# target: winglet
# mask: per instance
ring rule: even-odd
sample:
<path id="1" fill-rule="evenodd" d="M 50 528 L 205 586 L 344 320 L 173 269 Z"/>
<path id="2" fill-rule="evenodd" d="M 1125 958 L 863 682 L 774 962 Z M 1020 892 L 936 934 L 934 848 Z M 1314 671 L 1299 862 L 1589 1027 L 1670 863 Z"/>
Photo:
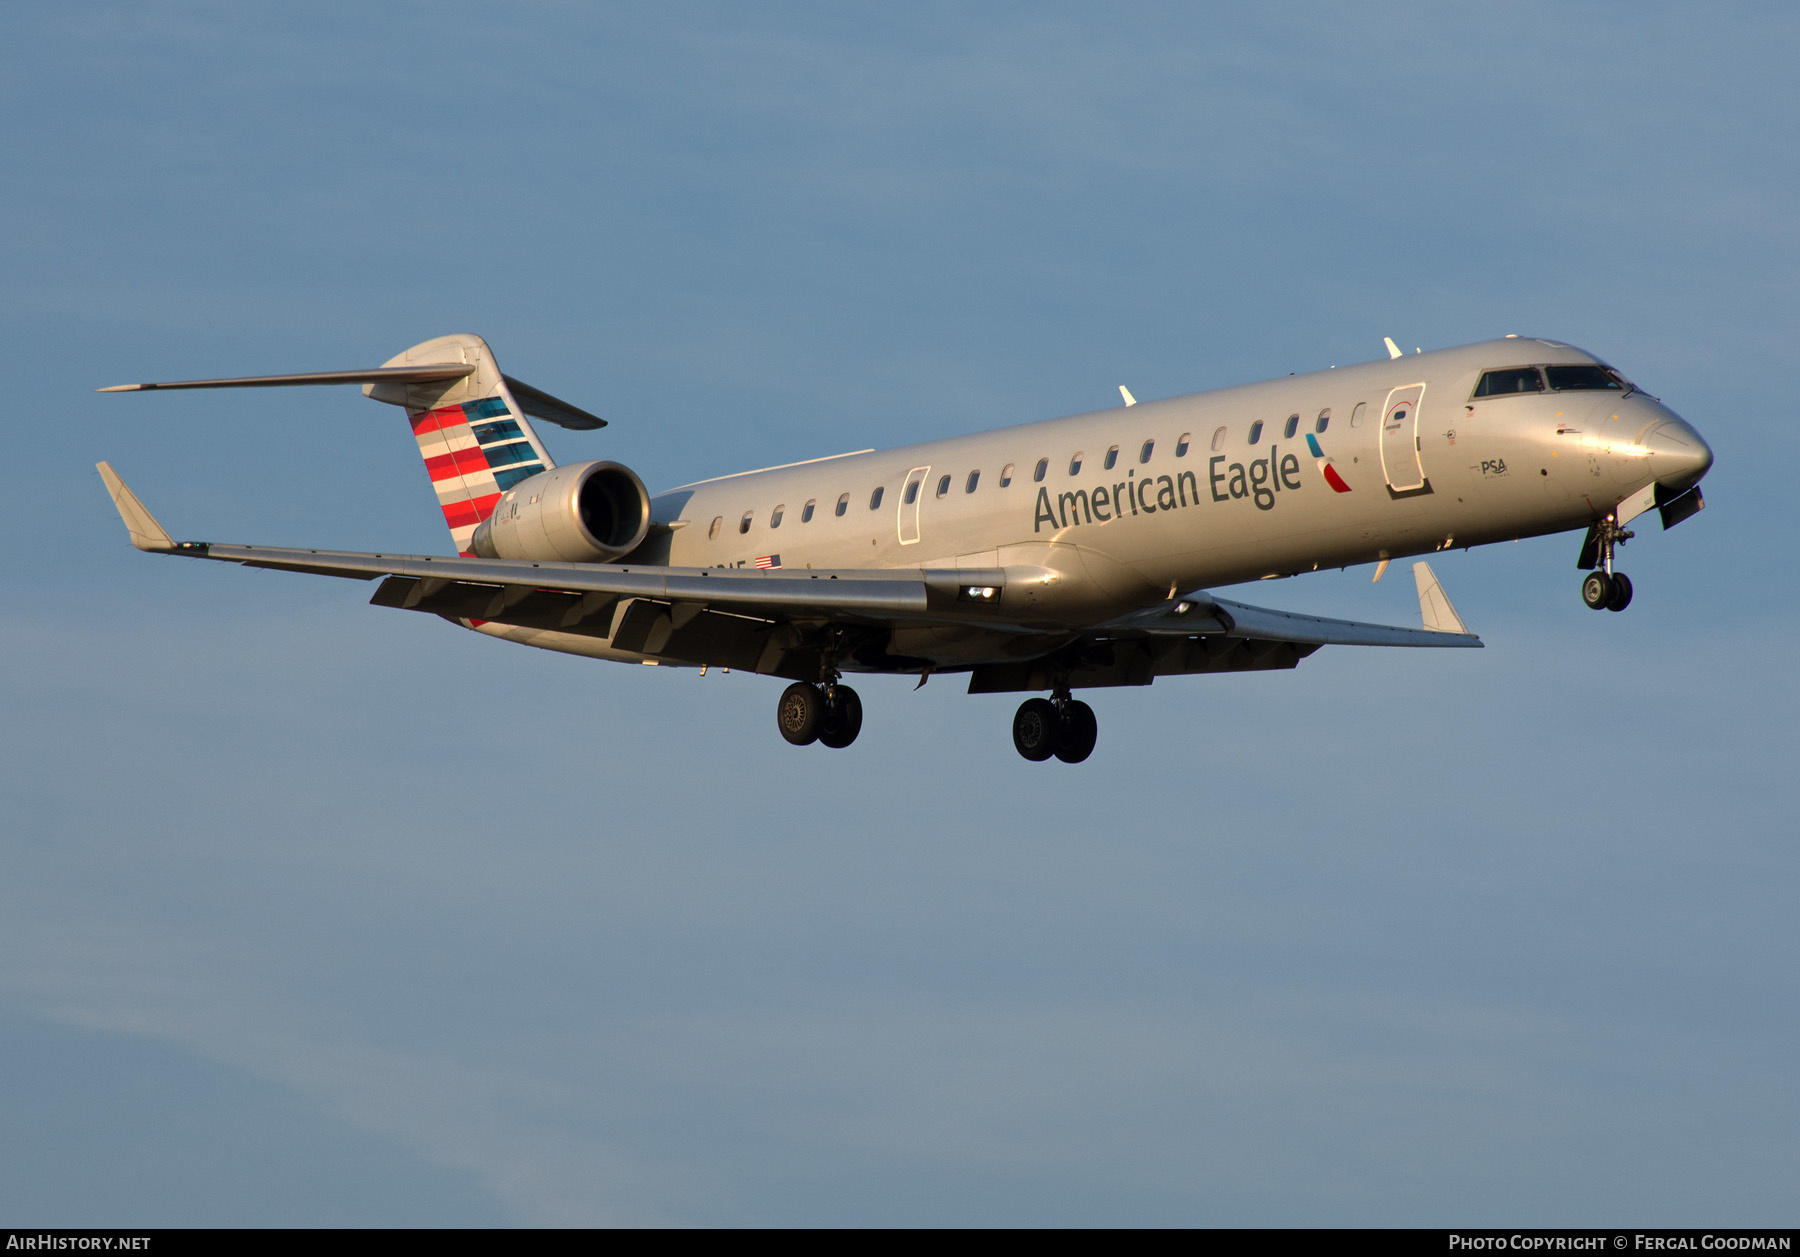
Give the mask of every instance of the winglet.
<path id="1" fill-rule="evenodd" d="M 1119 385 L 1119 391 L 1122 396 L 1125 406 L 1129 407 L 1136 404 L 1136 399 L 1125 385 Z"/>
<path id="2" fill-rule="evenodd" d="M 1428 631 L 1468 635 L 1469 631 L 1459 617 L 1434 573 L 1427 562 L 1418 561 L 1413 566 L 1420 602 L 1423 627 Z"/>
<path id="3" fill-rule="evenodd" d="M 1391 337 L 1384 337 L 1384 343 L 1391 359 L 1397 359 L 1403 356 L 1401 351 Z"/>
<path id="4" fill-rule="evenodd" d="M 97 464 L 97 468 L 128 531 L 132 544 L 142 551 L 165 553 L 174 551 L 176 547 L 169 535 L 106 461 Z"/>

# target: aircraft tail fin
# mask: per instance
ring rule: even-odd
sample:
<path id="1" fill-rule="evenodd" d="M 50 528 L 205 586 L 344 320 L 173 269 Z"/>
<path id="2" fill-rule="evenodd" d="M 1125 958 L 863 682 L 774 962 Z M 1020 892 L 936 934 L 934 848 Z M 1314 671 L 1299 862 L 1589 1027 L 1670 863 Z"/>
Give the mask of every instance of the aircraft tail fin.
<path id="1" fill-rule="evenodd" d="M 475 528 L 490 515 L 501 494 L 514 484 L 555 465 L 538 438 L 514 392 L 524 391 L 534 412 L 546 408 L 535 404 L 540 397 L 576 415 L 585 414 L 502 375 L 487 343 L 474 334 L 454 334 L 422 342 L 383 364 L 385 369 L 460 362 L 474 368 L 461 378 L 415 382 L 380 380 L 363 384 L 365 396 L 404 407 L 443 514 L 459 552 L 467 555 Z"/>

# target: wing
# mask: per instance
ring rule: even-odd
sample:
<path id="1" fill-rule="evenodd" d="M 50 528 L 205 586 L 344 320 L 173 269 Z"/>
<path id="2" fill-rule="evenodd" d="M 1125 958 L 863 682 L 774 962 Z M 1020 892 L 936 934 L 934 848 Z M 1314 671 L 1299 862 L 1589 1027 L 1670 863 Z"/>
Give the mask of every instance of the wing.
<path id="1" fill-rule="evenodd" d="M 1267 640 L 1314 646 L 1341 645 L 1419 647 L 1482 647 L 1479 637 L 1468 632 L 1427 562 L 1413 564 L 1420 602 L 1422 627 L 1417 629 L 1322 617 L 1259 607 L 1212 596 L 1205 591 L 1195 591 L 1163 604 L 1108 623 L 1103 629 L 1119 635 L 1180 636 L 1210 633 L 1232 638 Z"/>
<path id="2" fill-rule="evenodd" d="M 609 639 L 617 651 L 660 655 L 682 662 L 736 666 L 787 675 L 797 667 L 809 678 L 817 669 L 780 662 L 788 653 L 807 654 L 807 636 L 831 626 L 880 628 L 904 623 L 977 625 L 1003 632 L 1022 632 L 999 618 L 1007 574 L 998 569 L 783 569 L 662 567 L 645 565 L 540 562 L 318 550 L 174 540 L 106 462 L 97 465 L 134 545 L 143 551 L 360 580 L 385 577 L 370 602 L 464 620 Z M 614 615 L 622 601 L 629 604 L 623 617 Z M 895 659 L 896 671 L 915 661 Z"/>
<path id="3" fill-rule="evenodd" d="M 612 651 L 812 679 L 821 649 L 879 671 L 970 670 L 972 693 L 1150 683 L 1157 675 L 1290 668 L 1322 645 L 1481 646 L 1479 638 L 1467 632 L 1426 563 L 1415 564 L 1424 628 L 1412 629 L 1311 616 L 1251 606 L 1197 591 L 1082 631 L 1047 630 L 1011 623 L 1005 613 L 1007 574 L 1003 569 L 714 569 L 405 555 L 175 541 L 106 462 L 97 465 L 135 547 L 145 551 L 360 580 L 384 578 L 370 602 L 465 621 L 605 640 Z M 979 639 L 1013 644 L 959 663 L 893 651 L 895 629 L 935 626 L 975 630 Z"/>

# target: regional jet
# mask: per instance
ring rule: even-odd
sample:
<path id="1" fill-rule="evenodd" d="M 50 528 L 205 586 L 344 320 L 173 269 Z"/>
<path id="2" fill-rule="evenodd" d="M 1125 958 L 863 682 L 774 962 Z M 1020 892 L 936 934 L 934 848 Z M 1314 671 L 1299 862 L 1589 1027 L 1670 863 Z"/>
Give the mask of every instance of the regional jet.
<path id="1" fill-rule="evenodd" d="M 372 604 L 435 614 L 481 634 L 540 648 L 624 663 L 746 670 L 791 681 L 777 702 L 777 728 L 790 744 L 846 748 L 858 737 L 863 705 L 844 674 L 968 674 L 969 693 L 1026 692 L 1011 732 L 1025 759 L 1082 762 L 1096 746 L 1097 718 L 1074 689 L 1150 684 L 1160 676 L 1292 668 L 1323 645 L 1477 647 L 1426 561 L 1413 563 L 1422 626 L 1392 627 L 1270 610 L 1215 595 L 1211 588 L 1374 562 L 1378 580 L 1392 559 L 1580 529 L 1585 605 L 1621 612 L 1634 591 L 1614 560 L 1632 522 L 1654 509 L 1666 529 L 1697 513 L 1712 451 L 1692 426 L 1603 361 L 1564 343 L 1515 336 L 1406 356 L 1389 339 L 1387 359 L 1163 400 L 1138 401 L 1121 385 L 1122 407 L 886 450 L 866 450 L 700 481 L 652 495 L 632 469 L 610 460 L 554 463 L 530 420 L 581 430 L 605 426 L 601 418 L 502 373 L 483 339 L 462 333 L 428 340 L 373 369 L 119 386 L 99 391 L 344 384 L 404 409 L 457 552 L 454 557 L 329 551 L 174 540 L 106 462 L 98 467 L 135 546 L 143 551 L 380 582 Z"/>

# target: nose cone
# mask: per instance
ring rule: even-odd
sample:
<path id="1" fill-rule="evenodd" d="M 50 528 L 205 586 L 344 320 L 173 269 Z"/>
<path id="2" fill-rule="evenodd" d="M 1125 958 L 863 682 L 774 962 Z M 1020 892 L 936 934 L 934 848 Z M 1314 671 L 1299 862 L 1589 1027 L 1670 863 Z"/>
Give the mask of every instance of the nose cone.
<path id="1" fill-rule="evenodd" d="M 1655 425 L 1638 440 L 1646 449 L 1650 470 L 1657 482 L 1669 489 L 1683 490 L 1699 482 L 1713 463 L 1713 453 L 1703 438 L 1686 422 L 1675 417 Z"/>

